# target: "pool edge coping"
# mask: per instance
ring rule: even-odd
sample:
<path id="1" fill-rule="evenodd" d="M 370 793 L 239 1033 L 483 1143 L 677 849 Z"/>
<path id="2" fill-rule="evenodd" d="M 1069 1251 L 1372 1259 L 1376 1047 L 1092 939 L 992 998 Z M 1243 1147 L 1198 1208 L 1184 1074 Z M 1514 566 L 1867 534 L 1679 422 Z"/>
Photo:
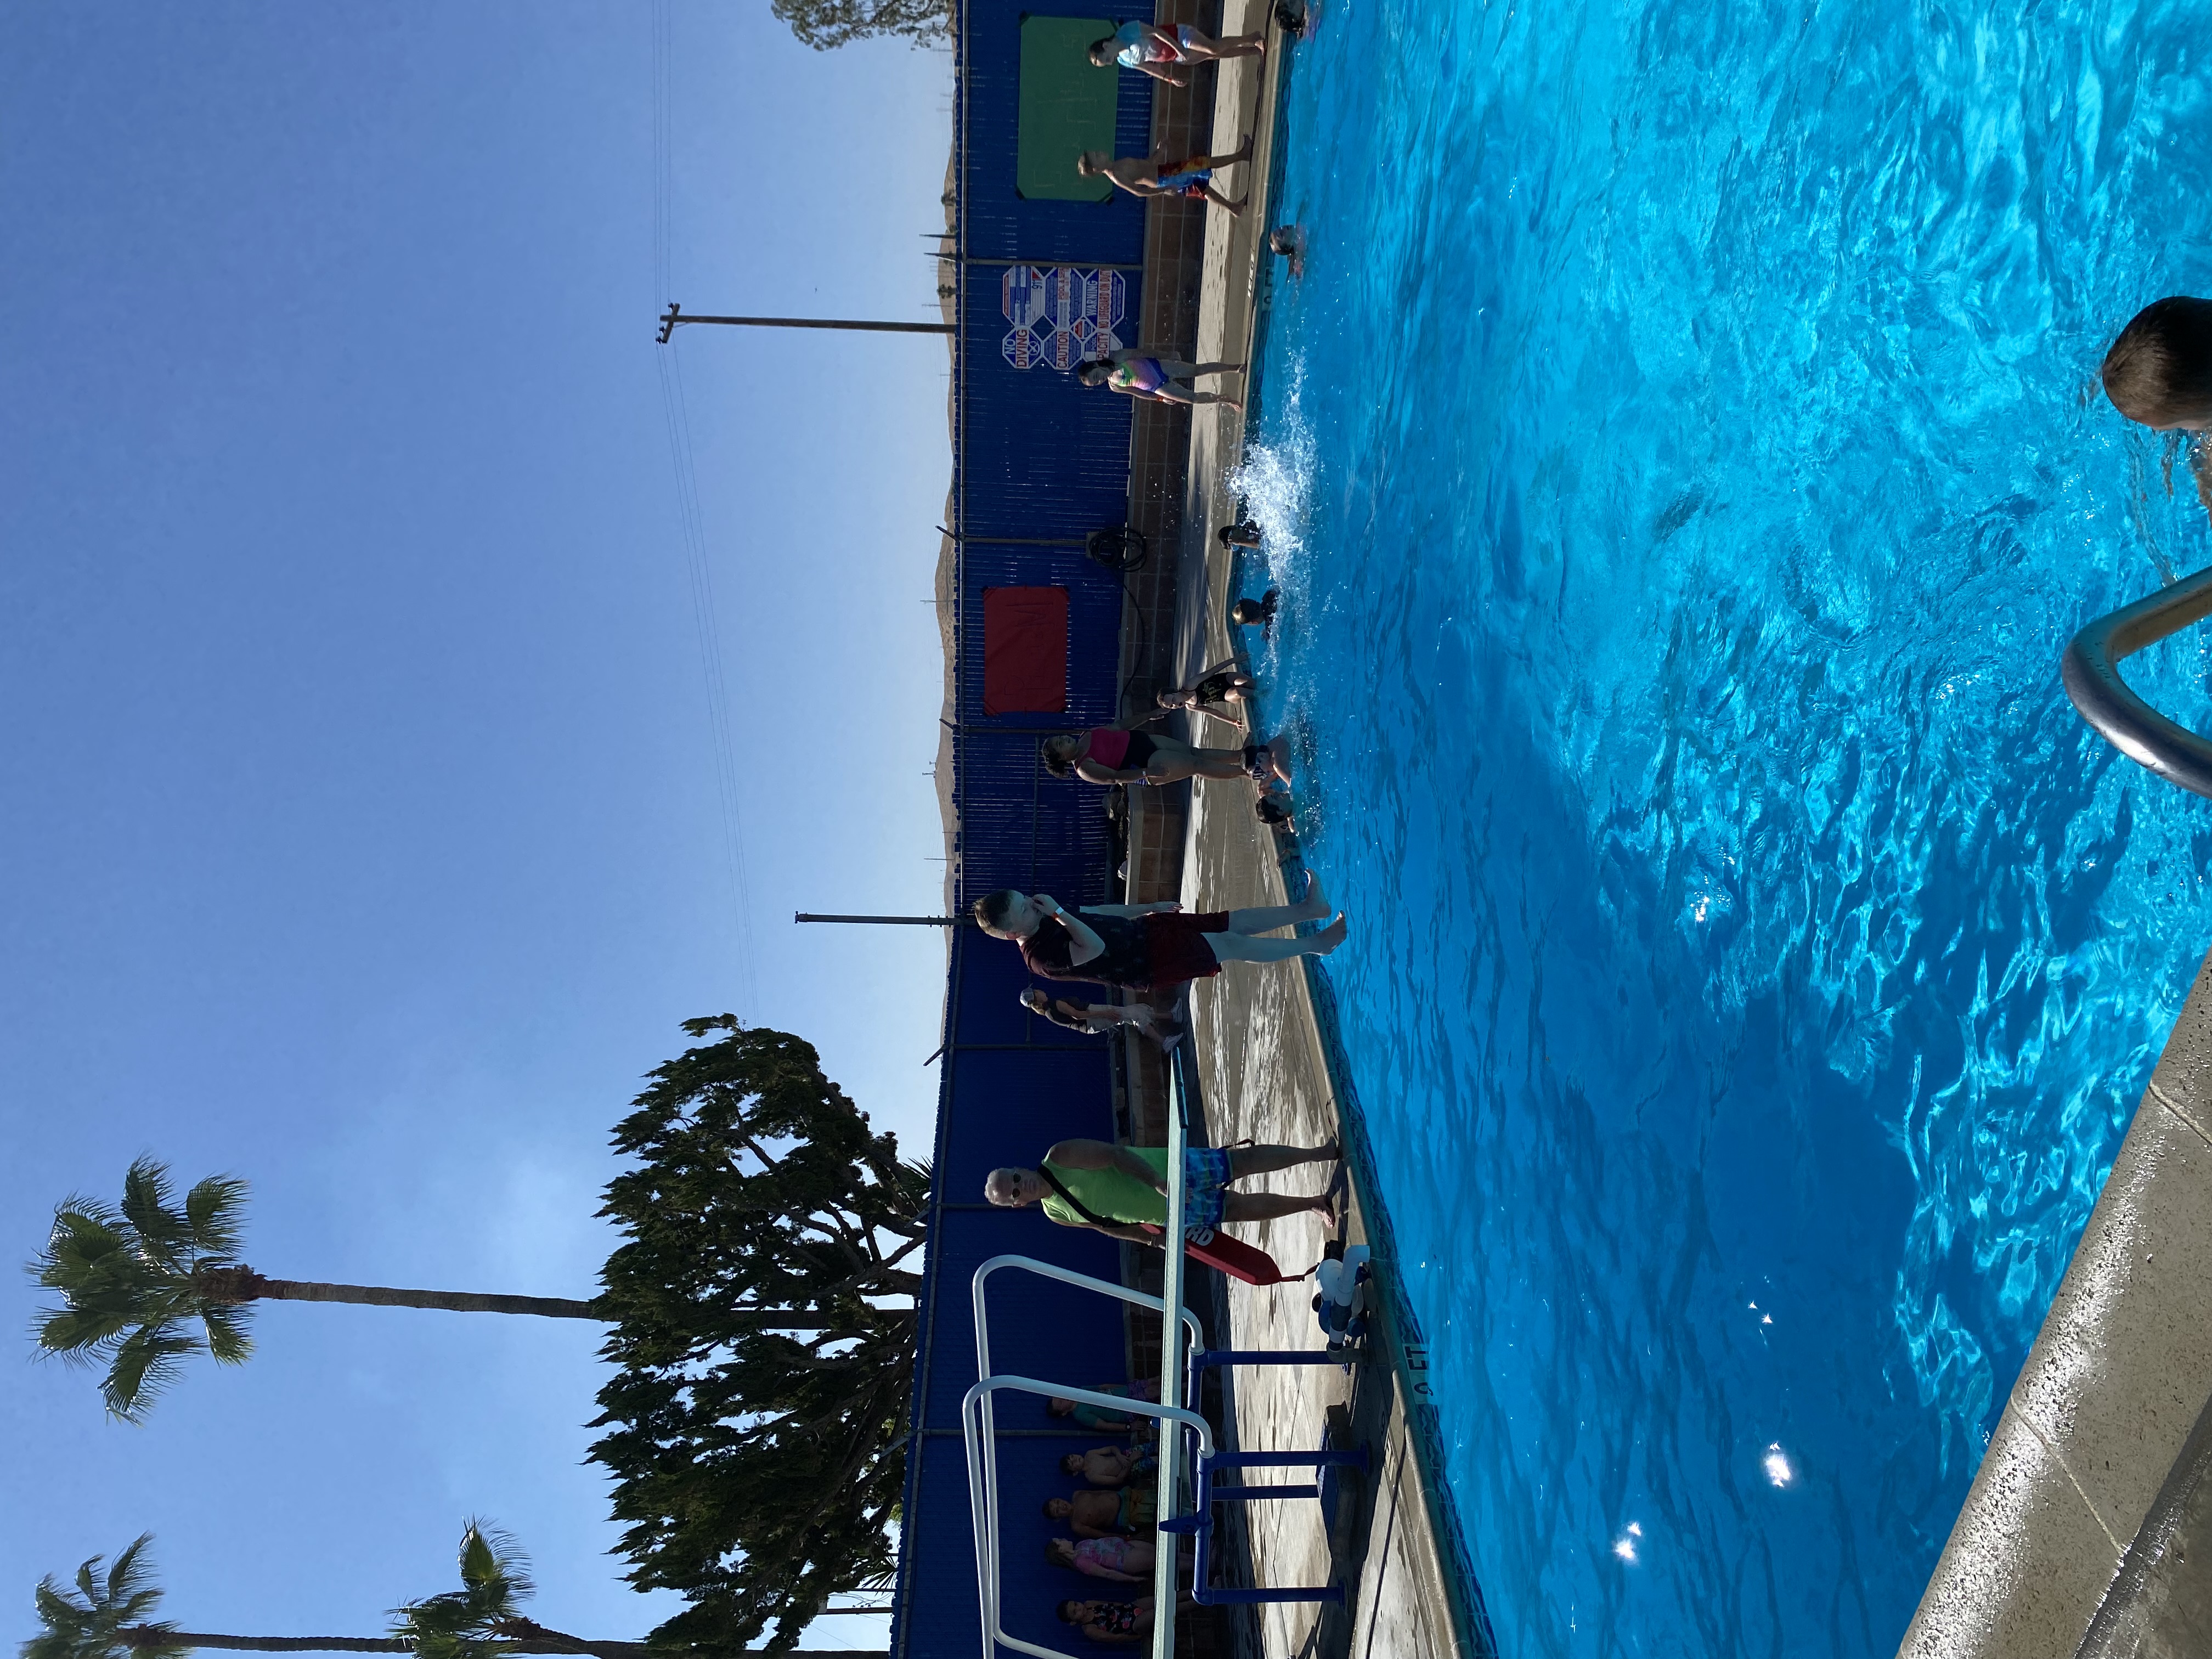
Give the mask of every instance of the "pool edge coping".
<path id="1" fill-rule="evenodd" d="M 2076 1653 L 2212 1392 L 2212 953 L 2197 971 L 1899 1650 L 1899 1659 L 2008 1659 L 2014 1655 Z"/>

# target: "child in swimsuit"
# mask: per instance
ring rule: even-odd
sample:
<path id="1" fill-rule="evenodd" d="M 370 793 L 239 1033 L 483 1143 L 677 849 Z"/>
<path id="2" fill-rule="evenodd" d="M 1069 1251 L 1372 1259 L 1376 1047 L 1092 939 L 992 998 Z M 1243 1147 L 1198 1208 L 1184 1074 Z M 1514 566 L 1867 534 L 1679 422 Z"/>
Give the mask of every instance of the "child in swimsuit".
<path id="1" fill-rule="evenodd" d="M 1046 1402 L 1048 1413 L 1054 1417 L 1069 1417 L 1083 1427 L 1108 1431 L 1126 1430 L 1138 1426 L 1133 1418 L 1114 1418 L 1097 1407 L 1055 1396 Z M 1155 1378 L 1125 1383 L 1102 1383 L 1092 1385 L 1091 1391 L 1149 1401 L 1158 1401 L 1158 1381 Z"/>
<path id="2" fill-rule="evenodd" d="M 1176 86 L 1188 86 L 1191 76 L 1183 66 L 1229 58 L 1263 56 L 1267 47 L 1264 33 L 1215 39 L 1188 23 L 1165 27 L 1133 20 L 1121 24 L 1113 34 L 1091 43 L 1088 55 L 1093 65 L 1101 68 L 1120 66 L 1141 72 Z"/>
<path id="3" fill-rule="evenodd" d="M 1241 362 L 1190 363 L 1123 349 L 1103 359 L 1083 362 L 1075 370 L 1077 380 L 1088 387 L 1103 386 L 1130 396 L 1191 405 L 1222 404 L 1241 410 L 1242 404 L 1220 393 L 1196 390 L 1186 391 L 1176 382 L 1191 381 L 1201 376 L 1243 372 Z"/>
<path id="4" fill-rule="evenodd" d="M 1057 1611 L 1061 1622 L 1079 1626 L 1088 1638 L 1097 1641 L 1114 1641 L 1136 1634 L 1141 1616 L 1139 1602 L 1103 1601 L 1079 1601 L 1072 1600 L 1061 1601 Z"/>
<path id="5" fill-rule="evenodd" d="M 1158 183 L 1163 192 L 1178 194 L 1189 198 L 1203 198 L 1213 173 L 1210 167 L 1192 167 L 1193 161 L 1202 158 L 1187 158 L 1182 161 L 1163 165 Z"/>
<path id="6" fill-rule="evenodd" d="M 1130 1574 L 1128 1561 L 1135 1540 L 1122 1536 L 1079 1540 L 1074 1547 L 1075 1570 L 1091 1576 L 1104 1577 Z"/>
<path id="7" fill-rule="evenodd" d="M 1230 620 L 1237 626 L 1261 626 L 1264 638 L 1271 637 L 1273 623 L 1276 617 L 1279 600 L 1279 591 L 1271 589 L 1261 599 L 1240 599 L 1232 608 Z"/>

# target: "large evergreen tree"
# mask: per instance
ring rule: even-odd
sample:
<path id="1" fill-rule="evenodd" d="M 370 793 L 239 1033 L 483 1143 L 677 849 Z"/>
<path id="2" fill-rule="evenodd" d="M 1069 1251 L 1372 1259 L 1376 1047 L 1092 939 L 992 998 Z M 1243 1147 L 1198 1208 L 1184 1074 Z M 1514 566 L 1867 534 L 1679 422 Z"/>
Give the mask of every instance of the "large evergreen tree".
<path id="1" fill-rule="evenodd" d="M 771 14 L 789 26 L 800 41 L 817 49 L 831 49 L 857 40 L 880 35 L 901 36 L 923 45 L 949 37 L 954 18 L 952 0 L 772 0 Z"/>
<path id="2" fill-rule="evenodd" d="M 694 1039 L 722 1035 L 659 1067 L 613 1140 L 640 1164 L 610 1183 L 605 1210 L 629 1238 L 606 1263 L 599 1304 L 616 1327 L 603 1352 L 622 1370 L 599 1396 L 608 1430 L 590 1455 L 612 1471 L 631 1583 L 679 1591 L 691 1606 L 653 1633 L 655 1642 L 728 1651 L 744 1647 L 775 1620 L 770 1649 L 787 1649 L 833 1592 L 884 1584 L 894 1568 L 889 1532 L 902 1488 L 928 1170 L 908 1161 L 823 1073 L 814 1048 L 785 1032 L 746 1028 L 726 1015 L 684 1023 Z M 811 1335 L 762 1328 L 763 1305 L 811 1311 L 822 1323 Z"/>

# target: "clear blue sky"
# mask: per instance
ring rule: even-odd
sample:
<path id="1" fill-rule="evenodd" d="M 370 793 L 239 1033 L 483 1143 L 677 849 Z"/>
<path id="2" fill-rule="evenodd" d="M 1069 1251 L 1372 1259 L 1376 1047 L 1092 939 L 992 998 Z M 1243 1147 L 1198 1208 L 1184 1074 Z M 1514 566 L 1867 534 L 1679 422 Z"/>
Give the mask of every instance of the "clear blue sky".
<path id="1" fill-rule="evenodd" d="M 0 5 L 0 684 L 6 785 L 0 792 L 0 1112 L 6 1257 L 27 1259 L 65 1192 L 112 1194 L 136 1152 L 254 1182 L 248 1259 L 275 1276 L 586 1295 L 611 1239 L 593 1217 L 609 1127 L 690 1015 L 728 1010 L 808 1036 L 856 1099 L 927 1155 L 943 955 L 936 933 L 794 928 L 793 909 L 938 909 L 943 853 L 932 782 L 941 668 L 929 592 L 949 463 L 942 342 L 696 330 L 678 336 L 740 780 L 747 925 L 739 927 L 652 331 L 661 307 L 930 319 L 949 118 L 950 58 L 887 42 L 811 53 L 753 1 L 672 3 L 668 292 L 655 275 L 653 15 L 651 4 L 213 3 Z M 601 1477 L 581 1464 L 601 1373 L 588 1325 L 274 1304 L 258 1317 L 258 1357 L 238 1371 L 198 1363 L 141 1430 L 105 1420 L 90 1377 L 16 1357 L 0 1366 L 0 1594 L 27 1636 L 33 1581 L 152 1529 L 170 1616 L 194 1629 L 374 1634 L 395 1602 L 448 1586 L 462 1518 L 481 1513 L 513 1529 L 535 1561 L 542 1621 L 587 1636 L 637 1636 L 669 1610 L 620 1584 Z M 880 1644 L 876 1620 L 837 1620 L 809 1639 Z M 33 1293 L 9 1272 L 0 1327 L 24 1330 Z"/>

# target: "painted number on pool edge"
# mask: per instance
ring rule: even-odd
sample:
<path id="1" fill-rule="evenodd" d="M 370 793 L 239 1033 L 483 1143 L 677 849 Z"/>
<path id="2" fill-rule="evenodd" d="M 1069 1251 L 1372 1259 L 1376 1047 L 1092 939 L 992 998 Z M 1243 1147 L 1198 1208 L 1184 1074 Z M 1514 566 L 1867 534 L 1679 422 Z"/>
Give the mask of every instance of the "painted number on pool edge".
<path id="1" fill-rule="evenodd" d="M 1407 1379 L 1412 1390 L 1415 1395 L 1426 1398 L 1433 1394 L 1432 1386 L 1424 1374 L 1430 1368 L 1425 1346 L 1408 1344 L 1404 1350 L 1407 1371 L 1415 1374 Z"/>

